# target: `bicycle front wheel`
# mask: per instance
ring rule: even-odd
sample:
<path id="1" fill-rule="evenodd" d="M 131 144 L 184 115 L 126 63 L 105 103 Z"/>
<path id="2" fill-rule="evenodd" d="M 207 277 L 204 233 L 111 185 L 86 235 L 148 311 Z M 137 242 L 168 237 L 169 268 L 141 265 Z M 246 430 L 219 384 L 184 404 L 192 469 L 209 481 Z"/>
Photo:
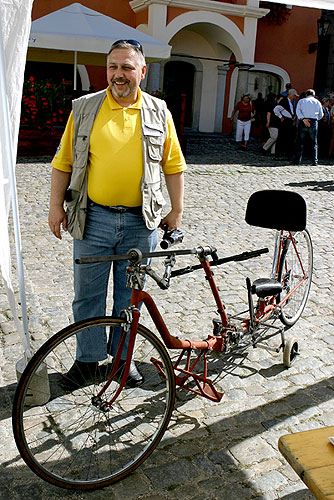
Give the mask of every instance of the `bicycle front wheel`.
<path id="1" fill-rule="evenodd" d="M 85 490 L 107 486 L 126 476 L 136 469 L 153 451 L 163 436 L 173 411 L 175 395 L 175 379 L 172 364 L 164 346 L 156 336 L 143 326 L 139 324 L 133 358 L 144 378 L 143 385 L 132 389 L 126 385 L 110 407 L 96 404 L 96 397 L 108 377 L 104 366 L 99 366 L 95 381 L 91 378 L 80 387 L 70 390 L 64 389 L 64 377 L 75 360 L 76 337 L 79 332 L 92 336 L 92 329 L 97 328 L 111 329 L 121 327 L 123 320 L 111 317 L 96 318 L 71 325 L 56 334 L 41 347 L 29 362 L 20 379 L 14 399 L 13 414 L 13 430 L 17 446 L 25 462 L 38 476 L 55 485 L 66 488 Z M 104 402 L 110 401 L 119 387 L 119 380 L 113 380 L 101 397 Z M 41 378 L 46 366 L 49 389 L 43 389 L 46 381 Z"/>
<path id="2" fill-rule="evenodd" d="M 278 280 L 282 283 L 283 291 L 278 299 L 279 303 L 299 284 L 299 286 L 291 295 L 281 307 L 280 319 L 285 326 L 292 327 L 300 317 L 305 307 L 309 294 L 311 284 L 313 267 L 313 252 L 311 238 L 308 230 L 297 232 L 293 235 L 293 239 L 295 246 L 291 240 L 286 240 L 282 253 L 279 267 Z"/>

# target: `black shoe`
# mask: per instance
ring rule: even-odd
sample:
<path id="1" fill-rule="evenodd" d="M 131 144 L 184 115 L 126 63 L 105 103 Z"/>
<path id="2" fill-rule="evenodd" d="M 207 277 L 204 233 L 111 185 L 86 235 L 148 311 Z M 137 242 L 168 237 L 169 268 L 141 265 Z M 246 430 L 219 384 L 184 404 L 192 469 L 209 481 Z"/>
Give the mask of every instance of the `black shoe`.
<path id="1" fill-rule="evenodd" d="M 314 163 L 313 161 L 313 166 L 318 166 L 318 162 L 316 160 Z"/>
<path id="2" fill-rule="evenodd" d="M 142 375 L 139 371 L 136 365 L 134 360 L 131 360 L 129 370 L 129 372 L 126 383 L 130 388 L 138 387 L 142 385 L 144 381 L 144 377 Z M 123 373 L 126 361 L 121 359 L 119 363 L 118 371 L 117 374 L 120 380 Z"/>
<path id="3" fill-rule="evenodd" d="M 76 360 L 68 372 L 64 376 L 61 385 L 65 388 L 69 390 L 73 390 L 90 385 L 93 383 L 97 383 L 105 379 L 107 372 L 108 366 L 99 366 L 98 362 L 83 362 Z"/>

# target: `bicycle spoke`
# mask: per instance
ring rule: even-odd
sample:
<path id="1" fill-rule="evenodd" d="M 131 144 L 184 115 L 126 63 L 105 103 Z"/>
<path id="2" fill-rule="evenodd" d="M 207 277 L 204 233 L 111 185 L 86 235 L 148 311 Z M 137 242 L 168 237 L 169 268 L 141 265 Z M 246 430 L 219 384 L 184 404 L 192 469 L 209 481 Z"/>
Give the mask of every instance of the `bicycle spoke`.
<path id="1" fill-rule="evenodd" d="M 61 382 L 73 361 L 75 350 L 74 339 L 79 332 L 102 326 L 106 328 L 119 327 L 122 320 L 103 318 L 88 326 L 70 327 L 59 333 L 56 341 L 51 339 L 32 360 L 32 369 L 27 368 L 28 374 L 23 374 L 14 405 L 14 432 L 17 443 L 23 457 L 31 468 L 43 478 L 59 486 L 81 489 L 95 488 L 112 483 L 135 469 L 154 449 L 162 437 L 172 412 L 175 392 L 174 376 L 169 358 L 164 348 L 151 332 L 141 327 L 138 329 L 134 358 L 144 377 L 143 385 L 135 388 L 125 387 L 109 409 L 92 405 L 92 397 L 97 395 L 105 384 L 104 380 L 88 381 L 86 386 L 70 391 L 62 388 Z M 30 384 L 42 363 L 48 367 L 51 397 L 47 402 L 39 406 L 29 407 L 28 396 Z M 119 386 L 119 381 L 113 381 L 102 395 L 102 402 L 109 401 Z M 166 378 L 161 377 L 151 360 L 151 356 L 160 360 L 166 374 Z"/>
<path id="2" fill-rule="evenodd" d="M 294 241 L 287 241 L 284 249 L 283 249 L 278 277 L 282 284 L 283 290 L 278 301 L 286 300 L 282 305 L 280 319 L 288 327 L 292 326 L 299 318 L 303 311 L 307 301 L 310 289 L 312 276 L 313 262 L 313 256 L 311 239 L 307 230 L 296 233 L 293 237 Z"/>

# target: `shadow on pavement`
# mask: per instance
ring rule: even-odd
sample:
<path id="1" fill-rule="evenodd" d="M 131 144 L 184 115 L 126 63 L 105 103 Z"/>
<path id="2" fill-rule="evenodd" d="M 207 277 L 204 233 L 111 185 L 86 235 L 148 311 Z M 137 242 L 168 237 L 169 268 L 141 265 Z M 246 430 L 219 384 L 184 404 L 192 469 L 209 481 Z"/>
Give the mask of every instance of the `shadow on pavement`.
<path id="1" fill-rule="evenodd" d="M 285 495 L 283 497 L 279 497 L 278 500 L 314 500 L 315 497 L 312 495 L 308 489 L 303 489 L 291 494 Z"/>
<path id="2" fill-rule="evenodd" d="M 331 377 L 266 404 L 242 411 L 224 418 L 224 398 L 220 404 L 222 418 L 215 417 L 215 422 L 204 427 L 193 416 L 182 413 L 182 407 L 192 401 L 193 397 L 179 389 L 173 417 L 169 427 L 169 432 L 153 455 L 131 476 L 107 489 L 112 494 L 125 490 L 128 484 L 145 476 L 155 489 L 167 491 L 180 485 L 180 469 L 183 477 L 182 484 L 192 481 L 193 474 L 204 479 L 198 484 L 204 488 L 208 481 L 214 498 L 227 500 L 255 498 L 259 500 L 266 498 L 258 490 L 265 491 L 261 477 L 251 478 L 239 463 L 240 451 L 235 454 L 235 447 L 244 446 L 244 440 L 258 439 L 263 432 L 274 430 L 281 435 L 287 432 L 286 427 L 293 428 L 294 417 L 304 411 L 330 400 L 334 397 L 334 377 Z M 2 464 L 2 474 L 6 474 L 6 480 L 3 487 L 7 487 L 9 478 L 16 491 L 29 487 L 30 498 L 48 498 L 59 499 L 65 496 L 76 496 L 75 492 L 66 492 L 37 479 L 27 467 L 21 465 L 19 453 L 6 463 Z M 283 496 L 279 500 L 307 500 L 305 489 L 298 492 Z M 274 457 L 277 444 L 274 440 L 270 446 L 265 444 L 265 450 Z M 9 398 L 6 398 L 7 408 L 2 410 L 1 418 L 10 418 Z M 12 393 L 14 384 L 1 389 L 1 396 L 6 391 Z M 176 431 L 184 424 L 187 431 L 181 433 Z M 84 495 L 92 495 L 96 499 L 100 498 L 96 491 Z M 220 496 L 221 487 L 228 496 Z M 230 404 L 227 399 L 225 405 Z M 255 482 L 260 480 L 260 485 Z"/>
<path id="3" fill-rule="evenodd" d="M 296 187 L 304 187 L 308 188 L 313 191 L 328 191 L 326 192 L 334 191 L 334 181 L 332 180 L 329 180 L 325 181 L 316 181 L 294 182 L 286 184 L 287 186 Z"/>
<path id="4" fill-rule="evenodd" d="M 293 159 L 279 156 L 263 155 L 261 148 L 261 142 L 259 138 L 251 137 L 247 151 L 239 150 L 233 136 L 229 135 L 213 134 L 194 134 L 188 136 L 186 140 L 186 150 L 185 155 L 187 163 L 198 165 L 219 165 L 220 167 L 226 165 L 233 165 L 253 167 L 284 168 L 282 167 L 302 168 L 294 165 Z M 306 156 L 303 160 L 302 167 L 313 168 L 311 158 Z M 320 159 L 318 163 L 326 165 L 333 165 L 333 160 L 325 159 Z"/>

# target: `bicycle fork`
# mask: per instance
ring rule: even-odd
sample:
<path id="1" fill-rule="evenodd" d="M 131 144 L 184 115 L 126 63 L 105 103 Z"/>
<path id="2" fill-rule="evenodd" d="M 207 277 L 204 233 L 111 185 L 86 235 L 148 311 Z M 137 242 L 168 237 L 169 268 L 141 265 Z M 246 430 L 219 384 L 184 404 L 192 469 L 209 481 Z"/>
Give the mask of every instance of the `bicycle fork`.
<path id="1" fill-rule="evenodd" d="M 116 355 L 113 362 L 112 370 L 106 383 L 96 397 L 96 400 L 101 403 L 102 402 L 101 397 L 108 388 L 116 376 L 121 362 L 121 357 L 127 336 L 128 336 L 128 340 L 127 355 L 122 375 L 118 389 L 110 401 L 104 402 L 103 401 L 102 408 L 105 411 L 113 404 L 125 386 L 128 376 L 134 348 L 140 314 L 139 309 L 134 306 L 130 306 L 129 308 L 122 312 L 125 316 L 119 341 Z"/>

